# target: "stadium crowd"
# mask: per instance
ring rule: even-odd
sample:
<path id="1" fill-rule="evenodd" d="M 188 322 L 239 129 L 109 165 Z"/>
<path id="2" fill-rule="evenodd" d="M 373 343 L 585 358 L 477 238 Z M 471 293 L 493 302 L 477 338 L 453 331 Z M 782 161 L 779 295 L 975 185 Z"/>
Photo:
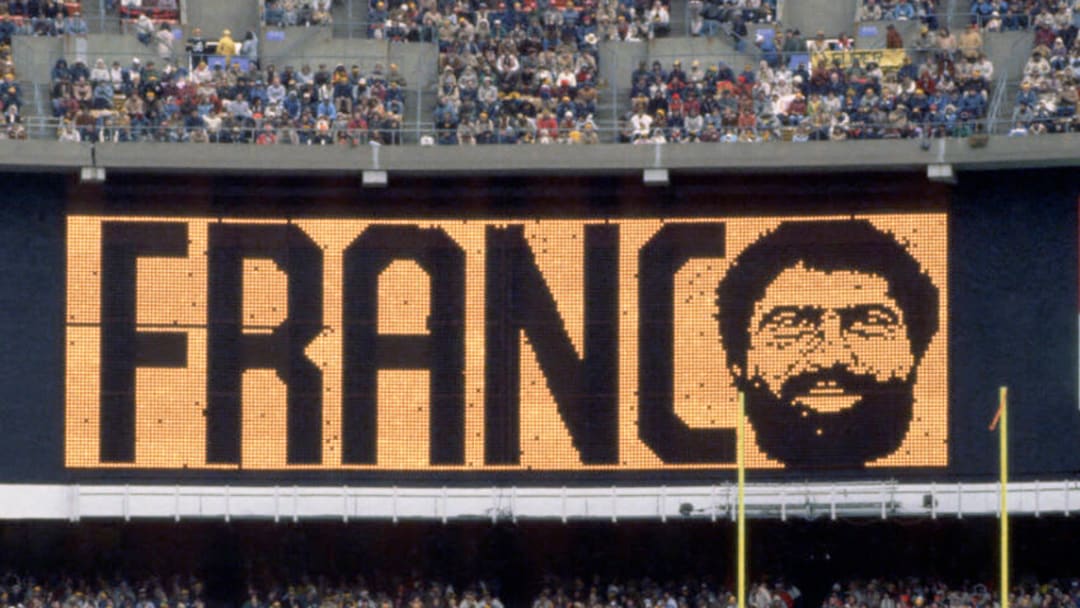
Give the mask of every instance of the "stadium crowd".
<path id="1" fill-rule="evenodd" d="M 122 608 L 163 608 L 167 606 L 183 606 L 187 608 L 206 608 L 205 588 L 202 582 L 192 577 L 174 577 L 166 581 L 154 577 L 132 582 L 125 580 L 107 581 L 103 579 L 91 580 L 63 576 L 37 577 L 8 572 L 0 580 L 0 605 L 4 608 Z"/>
<path id="2" fill-rule="evenodd" d="M 23 112 L 24 100 L 22 94 L 22 87 L 16 78 L 17 72 L 12 53 L 10 42 L 0 42 L 0 86 L 0 115 L 2 115 L 3 122 L 0 128 L 0 139 L 28 139 L 28 134 L 23 121 Z"/>
<path id="3" fill-rule="evenodd" d="M 970 22 L 980 28 L 989 31 L 1006 31 L 1025 30 L 1038 25 L 1039 21 L 1048 17 L 1070 19 L 1080 5 L 1076 0 L 967 0 L 966 9 L 970 16 Z M 937 0 L 862 0 L 857 16 L 857 21 L 900 20 L 921 20 L 935 29 L 939 20 L 947 16 L 939 13 L 943 8 Z"/>
<path id="4" fill-rule="evenodd" d="M 943 581 L 932 579 L 908 578 L 904 579 L 875 579 L 834 584 L 831 591 L 822 604 L 822 608 L 993 608 L 1000 605 L 996 586 L 980 583 L 951 586 Z M 1074 579 L 1070 581 L 1053 580 L 1045 583 L 1027 582 L 1013 586 L 1010 592 L 1010 604 L 1017 606 L 1047 608 L 1074 608 L 1080 604 L 1080 581 Z M 754 608 L 765 608 L 759 604 Z"/>
<path id="5" fill-rule="evenodd" d="M 922 29 L 906 41 L 896 28 L 888 27 L 887 49 L 903 53 L 904 61 L 879 62 L 854 50 L 854 40 L 846 35 L 805 37 L 797 29 L 770 26 L 770 36 L 758 29 L 753 45 L 761 63 L 738 66 L 696 60 L 642 63 L 631 77 L 629 103 L 617 102 L 615 122 L 598 122 L 600 90 L 597 47 L 603 40 L 643 40 L 665 33 L 671 17 L 663 0 L 488 0 L 439 0 L 403 1 L 388 9 L 382 0 L 372 0 L 371 36 L 398 40 L 434 40 L 438 47 L 438 68 L 430 127 L 416 124 L 419 143 L 446 145 L 549 143 L 590 144 L 608 141 L 643 143 L 805 141 L 963 137 L 986 130 L 995 68 L 982 49 L 985 29 L 974 23 L 957 36 L 935 20 L 933 0 L 866 0 L 859 16 L 923 20 Z M 157 50 L 158 62 L 57 61 L 50 76 L 49 109 L 59 124 L 56 137 L 65 142 L 116 142 L 139 141 L 322 145 L 403 142 L 406 79 L 394 65 L 365 72 L 358 65 L 261 67 L 255 33 L 234 40 L 227 29 L 217 41 L 205 39 L 196 27 L 183 52 L 158 0 L 143 8 L 127 0 L 118 7 L 137 17 L 137 37 Z M 1036 44 L 1015 97 L 1010 135 L 1080 131 L 1077 107 L 1080 60 L 1075 0 L 1001 1 L 998 9 L 1020 10 L 1030 18 Z M 745 24 L 773 19 L 773 4 L 759 0 L 718 0 L 723 17 L 691 19 L 690 29 L 708 36 L 729 21 Z M 24 137 L 22 97 L 7 47 L 0 102 L 8 128 L 0 137 Z M 308 14 L 329 13 L 333 0 L 266 0 L 266 17 L 282 24 L 305 24 Z M 56 6 L 62 15 L 71 6 L 43 0 L 34 7 Z"/>
<path id="6" fill-rule="evenodd" d="M 937 29 L 940 22 L 940 8 L 938 0 L 863 0 L 856 17 L 856 21 L 912 21 L 917 20 L 921 21 L 931 29 Z"/>
<path id="7" fill-rule="evenodd" d="M 292 583 L 273 583 L 249 587 L 245 598 L 212 598 L 245 608 L 503 608 L 497 589 L 482 581 L 456 587 L 452 584 L 413 577 L 366 578 L 358 575 L 354 580 L 335 583 L 324 577 L 315 578 L 303 577 Z M 205 608 L 210 600 L 204 582 L 192 576 L 152 577 L 130 582 L 120 578 L 101 578 L 93 579 L 59 576 L 41 579 L 9 572 L 0 581 L 0 608 Z"/>
<path id="8" fill-rule="evenodd" d="M 529 0 L 466 0 L 372 0 L 369 10 L 368 37 L 396 41 L 438 41 L 441 47 L 462 43 L 474 44 L 481 53 L 488 44 L 496 45 L 504 41 L 525 38 L 541 39 L 547 47 L 573 38 L 580 47 L 590 36 L 597 41 L 618 40 L 641 41 L 668 34 L 670 30 L 670 4 L 667 0 Z"/>
<path id="9" fill-rule="evenodd" d="M 1076 7 L 1080 6 L 1075 0 L 970 0 L 970 17 L 973 24 L 991 31 L 1007 31 L 1028 29 L 1039 24 L 1040 20 L 1052 15 L 1059 15 L 1063 12 L 1070 12 Z"/>
<path id="10" fill-rule="evenodd" d="M 619 140 L 637 143 L 700 142 L 823 141 L 968 136 L 984 128 L 981 122 L 987 115 L 994 66 L 979 48 L 967 48 L 960 52 L 905 53 L 901 66 L 887 69 L 870 60 L 864 65 L 856 54 L 848 58 L 825 52 L 811 54 L 812 69 L 801 63 L 792 70 L 786 62 L 762 59 L 756 68 L 748 63 L 739 71 L 723 62 L 706 66 L 694 59 L 687 70 L 678 59 L 668 67 L 655 60 L 649 69 L 643 62 L 632 75 L 631 110 L 622 120 Z"/>
<path id="11" fill-rule="evenodd" d="M 80 2 L 64 2 L 60 0 L 0 0 L 0 41 L 9 45 L 12 35 L 27 35 L 54 36 L 66 34 L 75 35 L 85 35 L 89 32 L 88 24 L 82 16 Z"/>
<path id="12" fill-rule="evenodd" d="M 141 14 L 145 14 L 155 19 L 178 19 L 181 6 L 181 0 L 105 0 L 107 14 L 117 13 L 122 17 L 135 17 Z"/>
<path id="13" fill-rule="evenodd" d="M 301 26 L 328 26 L 333 24 L 332 8 L 333 4 L 332 0 L 265 0 L 263 8 L 263 19 L 266 24 L 278 27 Z"/>
<path id="14" fill-rule="evenodd" d="M 353 145 L 370 142 L 392 144 L 400 142 L 401 117 L 405 110 L 404 77 L 393 64 L 387 70 L 379 63 L 366 73 L 358 66 L 337 65 L 332 71 L 324 63 L 313 69 L 310 65 L 256 68 L 252 63 L 245 71 L 237 63 L 211 68 L 202 59 L 191 73 L 165 61 L 160 67 L 153 61 L 141 62 L 135 57 L 128 66 L 114 60 L 110 66 L 100 57 L 91 67 L 79 61 L 58 60 L 52 71 L 50 96 L 53 116 L 62 119 L 57 138 L 66 142 L 119 142 L 136 141 L 318 145 Z"/>
<path id="15" fill-rule="evenodd" d="M 540 591 L 531 603 L 532 608 L 732 608 L 738 604 L 733 592 L 718 585 L 711 579 L 701 580 L 691 577 L 675 581 L 659 581 L 650 579 L 604 580 L 598 576 L 587 582 L 583 579 L 562 580 L 551 578 L 544 580 Z M 773 584 L 761 584 L 748 591 L 748 604 L 753 600 L 753 608 L 794 608 L 803 606 L 801 591 L 795 586 L 780 581 Z"/>
<path id="16" fill-rule="evenodd" d="M 598 36 L 628 40 L 637 36 L 638 27 L 629 25 L 624 15 L 616 16 L 614 30 L 608 8 L 600 7 L 601 16 L 594 23 L 592 13 L 586 10 L 579 13 L 572 3 L 562 10 L 552 5 L 542 12 L 536 9 L 527 12 L 519 1 L 501 12 L 490 12 L 484 4 L 470 17 L 445 17 L 438 24 L 439 74 L 433 118 L 436 142 L 442 145 L 500 143 L 550 143 L 555 141 L 593 143 L 597 140 L 594 118 L 597 105 L 597 52 Z"/>
<path id="17" fill-rule="evenodd" d="M 739 49 L 743 49 L 743 41 L 749 38 L 748 24 L 769 23 L 776 21 L 776 1 L 746 0 L 688 0 L 689 32 L 691 36 L 713 36 L 724 34 L 731 37 Z"/>
<path id="18" fill-rule="evenodd" d="M 548 581 L 532 603 L 532 608 L 730 608 L 738 605 L 734 593 L 709 583 L 692 579 L 662 583 L 648 579 L 604 582 L 597 578 L 587 584 L 580 579 L 568 582 Z M 950 586 L 944 582 L 930 579 L 909 578 L 860 580 L 834 584 L 822 602 L 821 608 L 993 608 L 999 604 L 996 592 L 984 584 L 967 584 L 960 586 Z M 1045 608 L 1074 608 L 1080 604 L 1080 580 L 1064 583 L 1054 581 L 1044 584 L 1024 584 L 1015 586 L 1010 594 L 1012 605 Z M 747 606 L 754 608 L 801 608 L 805 603 L 805 598 L 797 586 L 781 581 L 750 585 L 747 590 Z"/>
<path id="19" fill-rule="evenodd" d="M 195 576 L 148 577 L 132 581 L 118 577 L 83 578 L 61 575 L 38 577 L 8 571 L 0 580 L 0 608 L 200 608 L 223 601 L 244 608 L 504 608 L 498 582 L 473 581 L 460 585 L 415 576 L 356 576 L 346 580 L 304 576 L 294 580 L 250 584 L 243 598 L 210 597 L 206 584 Z M 546 575 L 535 583 L 536 592 L 527 603 L 533 608 L 731 608 L 738 605 L 733 591 L 710 578 L 685 577 L 677 580 L 580 578 L 563 579 Z M 953 585 L 939 579 L 910 577 L 836 582 L 825 593 L 820 608 L 995 608 L 1000 604 L 996 586 L 980 583 Z M 1033 608 L 1074 608 L 1080 604 L 1080 579 L 1022 582 L 1011 587 L 1010 604 Z M 746 605 L 750 608 L 809 608 L 806 597 L 796 584 L 779 579 L 748 584 Z"/>
<path id="20" fill-rule="evenodd" d="M 1034 14 L 1034 48 L 1025 65 L 1013 112 L 1010 135 L 1017 136 L 1051 133 L 1080 132 L 1080 114 L 1076 111 L 1080 100 L 1080 38 L 1078 34 L 1080 13 L 1062 1 Z"/>
<path id="21" fill-rule="evenodd" d="M 82 13 L 82 0 L 0 0 L 0 39 L 7 40 L 13 35 L 33 35 L 46 36 L 69 35 L 85 36 L 90 33 L 90 28 Z M 168 21 L 175 22 L 179 17 L 179 0 L 104 0 L 103 5 L 107 14 L 118 16 L 122 22 L 128 22 L 134 27 L 144 27 L 147 21 L 152 25 Z"/>

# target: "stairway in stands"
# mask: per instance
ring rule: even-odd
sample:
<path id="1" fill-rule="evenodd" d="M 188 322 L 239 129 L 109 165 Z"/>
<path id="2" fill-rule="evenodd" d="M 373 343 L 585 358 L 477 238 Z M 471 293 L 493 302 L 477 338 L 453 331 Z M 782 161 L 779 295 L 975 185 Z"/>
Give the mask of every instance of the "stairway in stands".
<path id="1" fill-rule="evenodd" d="M 333 36 L 344 38 L 365 38 L 369 4 L 367 0 L 335 0 L 332 7 L 333 27 Z"/>
<path id="2" fill-rule="evenodd" d="M 106 2 L 103 0 L 83 0 L 81 7 L 82 14 L 88 25 L 90 32 L 94 33 L 115 34 L 120 34 L 122 31 L 119 17 L 114 13 L 109 13 L 105 7 Z"/>
<path id="3" fill-rule="evenodd" d="M 689 23 L 687 0 L 670 0 L 669 12 L 670 16 L 670 32 L 669 36 L 679 37 L 689 35 L 688 29 Z"/>

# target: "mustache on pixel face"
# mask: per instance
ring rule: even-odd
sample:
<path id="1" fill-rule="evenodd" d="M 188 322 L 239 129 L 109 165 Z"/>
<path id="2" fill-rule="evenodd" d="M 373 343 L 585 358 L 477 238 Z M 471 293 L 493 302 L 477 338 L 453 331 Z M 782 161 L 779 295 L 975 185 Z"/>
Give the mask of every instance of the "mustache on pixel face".
<path id="1" fill-rule="evenodd" d="M 828 386 L 841 389 L 846 393 L 865 395 L 880 390 L 885 386 L 891 386 L 906 379 L 894 378 L 884 382 L 880 381 L 873 374 L 855 373 L 847 365 L 837 364 L 822 370 L 803 372 L 787 379 L 782 384 L 778 393 L 781 399 L 786 402 L 792 402 L 799 396 L 807 393 L 817 386 Z"/>

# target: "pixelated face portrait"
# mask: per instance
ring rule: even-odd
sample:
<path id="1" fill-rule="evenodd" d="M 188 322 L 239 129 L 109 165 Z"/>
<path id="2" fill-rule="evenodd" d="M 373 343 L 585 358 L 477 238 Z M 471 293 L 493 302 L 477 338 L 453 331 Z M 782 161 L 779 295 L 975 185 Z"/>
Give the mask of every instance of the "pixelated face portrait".
<path id="1" fill-rule="evenodd" d="M 939 289 L 901 241 L 864 220 L 783 222 L 741 252 L 718 287 L 719 324 L 729 371 L 736 386 L 747 394 L 746 411 L 760 450 L 789 467 L 858 467 L 896 452 L 908 434 L 913 418 L 919 365 L 938 328 Z"/>

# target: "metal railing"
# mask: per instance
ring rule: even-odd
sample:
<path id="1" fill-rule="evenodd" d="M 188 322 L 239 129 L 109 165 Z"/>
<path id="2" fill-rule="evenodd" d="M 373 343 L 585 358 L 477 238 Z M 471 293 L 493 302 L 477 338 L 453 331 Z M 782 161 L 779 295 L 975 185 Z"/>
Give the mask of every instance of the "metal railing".
<path id="1" fill-rule="evenodd" d="M 282 60 L 277 53 L 263 53 L 260 62 L 254 62 L 245 57 L 238 55 L 228 58 L 221 55 L 203 54 L 212 72 L 219 66 L 223 69 L 230 69 L 234 63 L 240 73 L 261 74 L 261 71 L 271 64 L 275 65 L 279 72 L 286 66 L 293 66 L 298 70 L 308 64 L 314 71 L 321 65 L 326 65 L 331 70 L 340 63 L 350 69 L 354 65 L 360 66 L 366 74 L 378 64 L 388 70 L 388 62 L 385 54 L 362 53 L 346 55 L 325 55 L 317 54 L 305 55 L 292 59 Z M 84 61 L 71 53 L 61 52 L 48 55 L 50 69 L 60 59 L 64 59 L 71 68 L 77 60 L 82 61 L 89 69 L 93 69 L 97 60 L 102 59 L 109 68 L 116 62 L 125 68 L 132 68 L 134 58 L 138 58 L 143 67 L 150 61 L 155 62 L 155 66 L 160 72 L 167 65 L 185 70 L 188 75 L 194 67 L 192 59 L 193 53 L 185 50 L 182 44 L 178 44 L 173 53 L 165 57 L 161 56 L 153 48 L 148 47 L 137 53 L 100 52 L 89 51 Z"/>
<path id="2" fill-rule="evenodd" d="M 329 127 L 325 130 L 309 127 L 234 124 L 214 130 L 177 124 L 153 125 L 101 121 L 81 127 L 52 117 L 31 117 L 23 121 L 29 139 L 66 141 L 73 144 L 106 143 L 163 143 L 180 144 L 330 146 L 345 148 L 369 145 L 410 145 L 433 146 L 460 145 L 587 145 L 591 143 L 622 143 L 628 145 L 677 145 L 689 143 L 742 146 L 747 145 L 774 145 L 844 141 L 919 140 L 965 138 L 975 135 L 1008 133 L 1011 121 L 1007 118 L 981 119 L 951 123 L 927 120 L 900 128 L 893 124 L 850 123 L 840 135 L 830 123 L 804 131 L 793 125 L 776 126 L 726 127 L 716 130 L 723 135 L 713 142 L 696 137 L 675 137 L 670 130 L 652 130 L 648 135 L 636 134 L 629 123 L 602 123 L 591 129 L 559 128 L 546 137 L 535 126 L 502 128 L 495 121 L 493 130 L 448 128 L 439 128 L 429 122 L 407 122 L 396 125 L 379 125 L 366 128 Z M 63 135 L 69 131 L 77 132 L 79 136 Z M 1079 124 L 1072 132 L 1080 132 Z"/>
<path id="3" fill-rule="evenodd" d="M 401 27 L 395 27 L 387 20 L 336 19 L 332 23 L 310 26 L 332 29 L 334 37 L 352 39 L 370 39 L 389 40 L 395 42 L 438 42 L 447 40 L 440 38 L 438 26 L 417 25 L 412 23 L 405 24 Z M 771 14 L 769 20 L 751 21 L 747 23 L 750 41 L 744 41 L 742 37 L 734 36 L 729 28 L 718 27 L 712 35 L 728 34 L 741 45 L 752 46 L 755 31 L 760 26 L 772 25 L 774 21 Z M 699 31 L 691 31 L 693 13 L 690 1 L 684 7 L 684 30 L 679 32 L 669 29 L 669 35 L 683 35 L 691 36 L 705 35 Z M 262 21 L 266 27 L 290 29 L 304 26 L 284 21 L 271 17 Z M 648 35 L 634 39 L 643 42 Z"/>
<path id="4" fill-rule="evenodd" d="M 993 96 L 990 102 L 989 107 L 988 115 L 991 125 L 1000 126 L 998 117 L 1005 99 L 1006 91 L 1008 87 L 1008 80 L 1004 75 L 999 78 L 994 90 Z M 988 132 L 996 134 L 1001 133 L 997 130 Z"/>
<path id="5" fill-rule="evenodd" d="M 0 485 L 0 518 L 80 521 L 92 518 L 182 520 L 266 519 L 292 521 L 338 518 L 342 522 L 368 519 L 450 521 L 510 521 L 541 519 L 566 522 L 573 520 L 630 520 L 687 521 L 694 519 L 717 522 L 736 518 L 736 485 L 728 482 L 710 485 L 571 487 L 370 486 L 273 486 L 100 484 L 96 485 Z M 954 519 L 1000 516 L 1002 487 L 1000 483 L 975 480 L 943 483 L 905 483 L 886 479 L 871 482 L 801 483 L 750 483 L 745 487 L 745 507 L 749 517 L 782 521 L 851 518 L 887 520 L 891 518 Z M 1080 503 L 1080 481 L 1064 479 L 1008 483 L 1006 505 L 1010 515 L 1070 517 Z"/>
<path id="6" fill-rule="evenodd" d="M 86 31 L 77 34 L 114 34 L 123 32 L 122 22 L 135 18 L 131 15 L 122 14 L 120 0 L 81 0 L 79 17 L 86 27 Z M 8 23 L 15 29 L 9 33 L 16 35 L 70 35 L 73 33 L 64 31 L 64 18 L 56 21 L 40 16 L 35 18 L 19 16 L 7 16 L 0 23 Z M 148 15 L 155 19 L 160 17 L 161 13 L 149 11 Z M 179 15 L 182 10 L 182 0 L 177 0 L 178 7 L 175 12 Z M 179 21 L 178 15 L 175 20 Z"/>

